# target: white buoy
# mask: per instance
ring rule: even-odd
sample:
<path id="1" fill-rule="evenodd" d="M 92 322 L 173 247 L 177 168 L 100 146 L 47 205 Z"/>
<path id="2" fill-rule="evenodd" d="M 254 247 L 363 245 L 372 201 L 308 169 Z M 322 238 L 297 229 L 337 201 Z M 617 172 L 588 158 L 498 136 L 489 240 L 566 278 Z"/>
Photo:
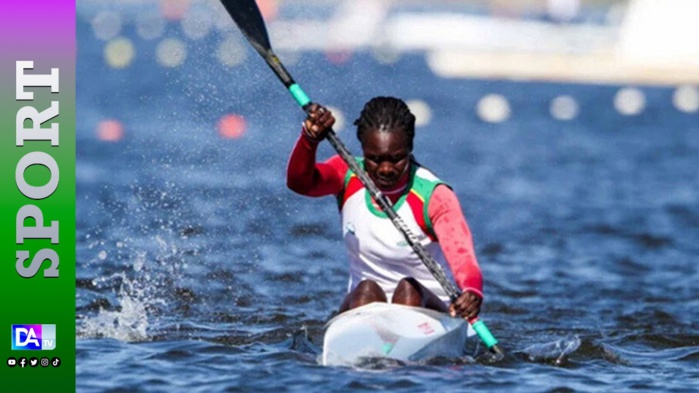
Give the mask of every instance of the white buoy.
<path id="1" fill-rule="evenodd" d="M 500 123 L 507 120 L 510 116 L 511 112 L 510 106 L 506 98 L 499 94 L 489 94 L 485 96 L 478 102 L 476 110 L 478 115 L 481 120 L 491 123 Z"/>
<path id="2" fill-rule="evenodd" d="M 105 47 L 104 54 L 105 62 L 112 68 L 120 69 L 129 66 L 133 60 L 136 52 L 135 47 L 129 39 L 121 37 L 109 41 Z"/>
<path id="3" fill-rule="evenodd" d="M 413 99 L 406 102 L 411 112 L 415 115 L 416 119 L 415 127 L 422 127 L 428 125 L 430 122 L 432 117 L 432 113 L 431 109 L 427 103 L 423 100 Z"/>
<path id="4" fill-rule="evenodd" d="M 168 38 L 159 43 L 156 49 L 156 56 L 158 63 L 166 67 L 174 68 L 183 64 L 187 56 L 187 49 L 185 44 L 180 39 Z"/>
<path id="5" fill-rule="evenodd" d="M 645 96 L 642 91 L 636 88 L 632 88 L 623 88 L 618 91 L 614 99 L 614 108 L 621 114 L 627 116 L 634 116 L 640 114 L 645 108 Z"/>
<path id="6" fill-rule="evenodd" d="M 107 41 L 116 37 L 119 35 L 122 25 L 121 16 L 118 12 L 102 11 L 95 16 L 92 20 L 92 26 L 95 36 L 100 39 Z"/>
<path id="7" fill-rule="evenodd" d="M 206 37 L 212 29 L 214 21 L 209 12 L 203 9 L 195 9 L 185 14 L 180 23 L 183 32 L 189 39 L 196 40 L 202 39 Z"/>
<path id="8" fill-rule="evenodd" d="M 346 122 L 344 113 L 338 108 L 331 106 L 327 106 L 327 108 L 331 111 L 334 116 L 336 120 L 335 124 L 332 128 L 336 131 L 340 131 L 344 130 L 344 129 Z"/>
<path id="9" fill-rule="evenodd" d="M 577 101 L 572 97 L 567 95 L 563 95 L 557 97 L 552 100 L 550 107 L 550 113 L 552 117 L 558 120 L 568 121 L 576 118 L 579 112 L 579 107 Z"/>
<path id="10" fill-rule="evenodd" d="M 220 42 L 216 51 L 216 56 L 221 64 L 227 67 L 233 67 L 244 63 L 247 58 L 247 48 L 241 40 L 235 36 L 229 35 Z"/>
<path id="11" fill-rule="evenodd" d="M 676 108 L 681 111 L 687 113 L 693 113 L 699 111 L 699 89 L 694 86 L 687 85 L 685 86 L 681 86 L 676 89 L 673 95 L 673 103 Z"/>

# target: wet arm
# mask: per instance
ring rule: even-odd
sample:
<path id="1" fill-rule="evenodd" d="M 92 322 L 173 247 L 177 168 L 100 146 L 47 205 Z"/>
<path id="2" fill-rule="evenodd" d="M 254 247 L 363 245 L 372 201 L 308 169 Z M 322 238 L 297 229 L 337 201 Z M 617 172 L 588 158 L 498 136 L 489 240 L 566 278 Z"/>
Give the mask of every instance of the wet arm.
<path id="1" fill-rule="evenodd" d="M 476 293 L 482 298 L 483 283 L 481 271 L 475 255 L 471 232 L 466 221 L 455 193 L 445 185 L 439 185 L 435 190 L 428 206 L 428 214 L 432 222 L 434 231 L 438 239 L 445 257 L 449 265 L 458 286 L 463 291 L 470 291 Z"/>

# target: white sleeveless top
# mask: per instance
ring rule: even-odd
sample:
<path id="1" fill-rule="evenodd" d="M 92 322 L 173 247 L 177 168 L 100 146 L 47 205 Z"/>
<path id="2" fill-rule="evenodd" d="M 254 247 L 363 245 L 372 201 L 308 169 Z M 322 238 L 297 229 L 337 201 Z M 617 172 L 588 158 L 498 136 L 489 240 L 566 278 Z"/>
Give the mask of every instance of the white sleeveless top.
<path id="1" fill-rule="evenodd" d="M 406 277 L 413 277 L 449 305 L 449 297 L 406 241 L 403 235 L 373 201 L 369 194 L 354 173 L 348 170 L 343 191 L 338 197 L 341 212 L 342 232 L 349 258 L 349 280 L 348 291 L 352 290 L 363 280 L 369 279 L 375 281 L 385 292 L 390 301 L 398 281 Z M 395 204 L 394 209 L 425 248 L 443 268 L 448 278 L 452 279 L 445 259 L 433 233 L 427 211 L 428 202 L 436 186 L 444 183 L 428 170 L 415 163 L 411 163 L 411 178 L 403 194 Z M 358 159 L 362 169 L 364 160 Z"/>

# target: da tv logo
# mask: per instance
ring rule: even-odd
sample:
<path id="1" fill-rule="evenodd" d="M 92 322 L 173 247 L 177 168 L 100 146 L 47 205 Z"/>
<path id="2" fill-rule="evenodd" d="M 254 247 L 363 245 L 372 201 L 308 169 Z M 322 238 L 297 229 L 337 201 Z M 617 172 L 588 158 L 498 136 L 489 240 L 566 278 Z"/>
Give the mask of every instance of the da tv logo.
<path id="1" fill-rule="evenodd" d="M 12 350 L 52 350 L 56 348 L 56 324 L 28 325 L 24 324 L 20 325 L 16 325 L 12 324 Z"/>

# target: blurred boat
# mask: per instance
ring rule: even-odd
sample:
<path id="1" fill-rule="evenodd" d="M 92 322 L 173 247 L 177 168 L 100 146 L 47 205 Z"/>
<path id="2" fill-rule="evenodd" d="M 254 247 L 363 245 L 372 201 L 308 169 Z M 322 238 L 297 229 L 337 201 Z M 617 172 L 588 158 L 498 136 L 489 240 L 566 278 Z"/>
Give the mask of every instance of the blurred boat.
<path id="1" fill-rule="evenodd" d="M 414 362 L 435 357 L 457 358 L 464 355 L 465 345 L 468 338 L 475 334 L 463 319 L 454 318 L 447 314 L 428 309 L 385 303 L 372 303 L 343 313 L 330 320 L 326 326 L 321 363 L 328 366 L 353 366 L 374 358 L 386 358 L 402 362 Z"/>
<path id="2" fill-rule="evenodd" d="M 604 20 L 586 20 L 582 17 L 570 22 L 548 18 L 531 18 L 520 15 L 476 13 L 458 7 L 437 9 L 433 11 L 412 8 L 399 2 L 343 1 L 328 21 L 310 20 L 283 20 L 270 24 L 270 32 L 277 48 L 283 52 L 311 50 L 352 52 L 369 50 L 376 54 L 396 58 L 402 54 L 423 54 L 429 67 L 436 75 L 446 78 L 467 78 L 602 84 L 632 84 L 668 86 L 699 83 L 699 42 L 695 38 L 699 32 L 699 24 L 694 22 L 699 8 L 698 0 L 630 0 L 609 8 Z M 550 4 L 560 3 L 550 0 Z"/>

